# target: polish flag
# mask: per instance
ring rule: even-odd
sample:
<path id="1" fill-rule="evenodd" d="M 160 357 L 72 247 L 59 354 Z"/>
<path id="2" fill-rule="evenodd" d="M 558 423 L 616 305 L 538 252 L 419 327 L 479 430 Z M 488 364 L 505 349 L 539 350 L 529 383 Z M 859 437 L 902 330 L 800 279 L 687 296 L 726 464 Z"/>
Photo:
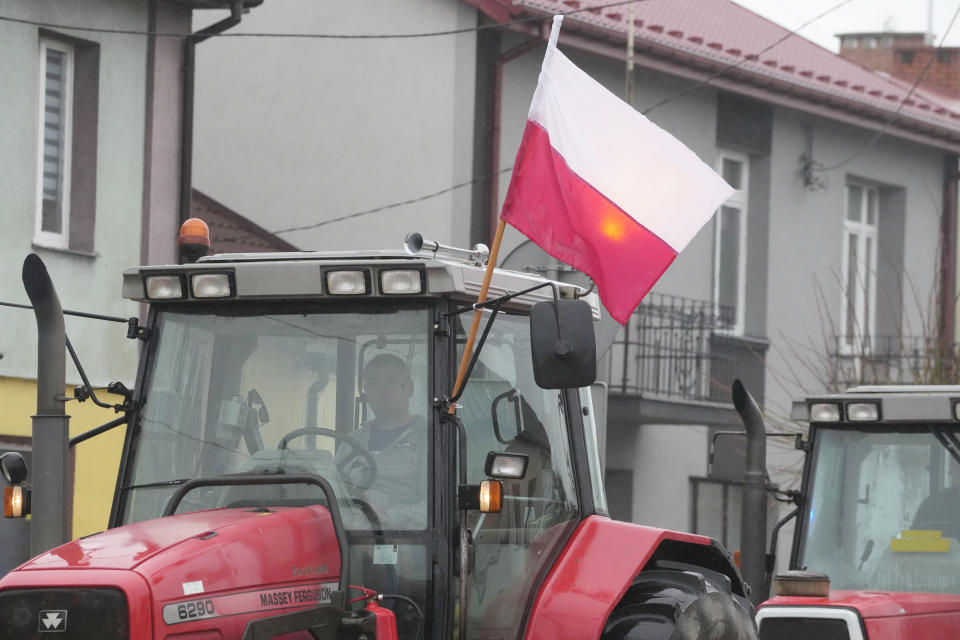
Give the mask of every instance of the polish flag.
<path id="1" fill-rule="evenodd" d="M 562 16 L 555 16 L 548 46 L 500 217 L 553 256 L 588 275 L 596 284 L 601 299 L 611 316 L 623 325 L 662 273 L 734 190 L 688 148 L 587 75 L 556 48 Z"/>

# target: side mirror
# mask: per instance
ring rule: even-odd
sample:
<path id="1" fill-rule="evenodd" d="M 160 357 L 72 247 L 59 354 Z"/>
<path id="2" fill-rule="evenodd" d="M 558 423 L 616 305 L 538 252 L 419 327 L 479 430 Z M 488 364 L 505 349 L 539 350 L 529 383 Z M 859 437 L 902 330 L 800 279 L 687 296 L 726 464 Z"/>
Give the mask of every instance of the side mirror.
<path id="1" fill-rule="evenodd" d="M 592 311 L 589 304 L 581 300 L 562 299 L 537 303 L 531 310 L 530 319 L 531 349 L 535 382 L 542 388 L 551 389 L 587 387 L 596 379 L 596 346 Z"/>
<path id="2" fill-rule="evenodd" d="M 0 473 L 9 485 L 20 485 L 26 480 L 27 474 L 27 466 L 24 457 L 18 452 L 8 452 L 0 455 Z"/>

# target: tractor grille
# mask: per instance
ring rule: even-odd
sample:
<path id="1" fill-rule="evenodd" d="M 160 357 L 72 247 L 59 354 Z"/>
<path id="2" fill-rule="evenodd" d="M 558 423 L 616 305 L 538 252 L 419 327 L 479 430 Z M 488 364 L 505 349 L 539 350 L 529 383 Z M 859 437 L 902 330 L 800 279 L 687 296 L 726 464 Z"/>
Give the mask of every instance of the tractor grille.
<path id="1" fill-rule="evenodd" d="M 761 621 L 759 632 L 759 640 L 808 640 L 812 638 L 819 640 L 851 640 L 846 621 L 841 619 L 807 618 L 802 617 L 790 618 L 783 618 L 768 618 Z"/>
<path id="2" fill-rule="evenodd" d="M 128 640 L 129 628 L 126 599 L 121 591 L 113 589 L 73 588 L 37 589 L 19 589 L 0 592 L 0 631 L 10 634 L 2 636 L 24 640 L 47 640 L 59 638 L 109 640 Z"/>

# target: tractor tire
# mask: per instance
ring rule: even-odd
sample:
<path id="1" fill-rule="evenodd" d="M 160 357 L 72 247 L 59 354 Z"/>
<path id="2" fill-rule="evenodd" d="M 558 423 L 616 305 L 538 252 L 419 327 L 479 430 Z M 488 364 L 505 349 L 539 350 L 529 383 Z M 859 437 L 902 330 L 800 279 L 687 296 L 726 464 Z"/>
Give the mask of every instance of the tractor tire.
<path id="1" fill-rule="evenodd" d="M 724 575 L 699 567 L 691 567 L 685 570 L 652 570 L 642 572 L 635 580 L 604 626 L 601 640 L 756 640 L 757 635 L 752 606 L 747 598 L 731 593 L 729 579 Z"/>

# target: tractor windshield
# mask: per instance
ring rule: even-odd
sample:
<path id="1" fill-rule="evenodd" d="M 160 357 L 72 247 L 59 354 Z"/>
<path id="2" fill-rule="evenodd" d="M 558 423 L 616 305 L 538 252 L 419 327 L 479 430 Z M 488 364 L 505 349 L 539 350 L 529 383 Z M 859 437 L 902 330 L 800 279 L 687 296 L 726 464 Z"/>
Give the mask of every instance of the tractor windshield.
<path id="1" fill-rule="evenodd" d="M 429 316 L 425 307 L 366 307 L 340 312 L 304 307 L 296 312 L 270 313 L 262 307 L 234 307 L 227 309 L 186 307 L 157 314 L 154 351 L 150 355 L 140 413 L 120 503 L 123 524 L 160 516 L 178 485 L 188 479 L 236 474 L 315 474 L 330 482 L 340 502 L 347 529 L 423 530 L 427 523 L 427 399 L 429 394 L 427 329 Z M 187 493 L 177 511 L 236 506 L 295 506 L 324 502 L 318 489 L 309 485 L 205 488 Z"/>
<path id="2" fill-rule="evenodd" d="M 834 589 L 912 592 L 960 593 L 960 464 L 951 453 L 958 438 L 958 427 L 908 426 L 878 429 L 817 427 L 811 483 L 808 489 L 808 502 L 799 551 L 798 566 L 827 573 Z"/>

